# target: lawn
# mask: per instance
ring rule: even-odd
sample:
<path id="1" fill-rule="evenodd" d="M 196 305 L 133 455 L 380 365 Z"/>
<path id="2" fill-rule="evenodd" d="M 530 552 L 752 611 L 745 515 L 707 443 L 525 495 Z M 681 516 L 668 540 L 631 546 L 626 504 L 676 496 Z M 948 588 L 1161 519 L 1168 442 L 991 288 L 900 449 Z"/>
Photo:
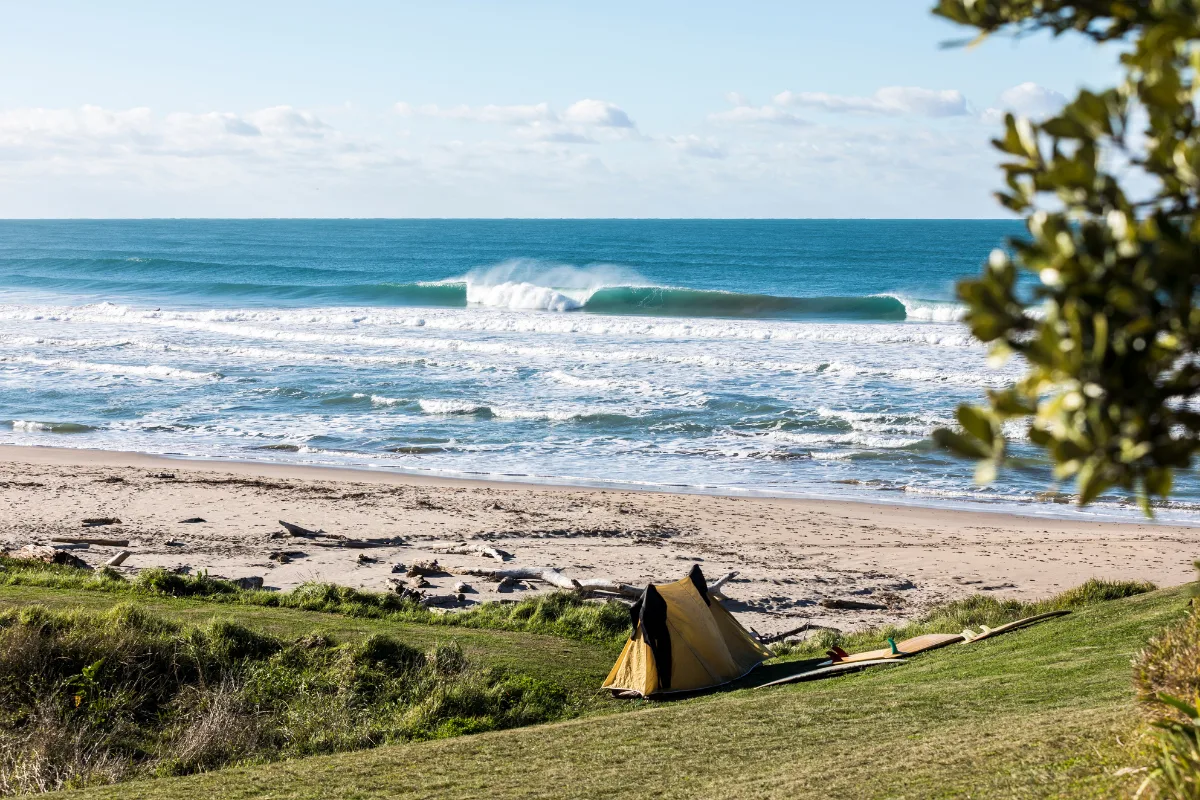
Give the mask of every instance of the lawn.
<path id="1" fill-rule="evenodd" d="M 971 645 L 957 645 L 920 656 L 903 665 L 820 682 L 765 689 L 742 688 L 676 702 L 648 704 L 624 714 L 593 714 L 567 722 L 224 770 L 188 777 L 142 781 L 63 794 L 91 798 L 268 797 L 272 798 L 557 797 L 1111 797 L 1131 794 L 1139 778 L 1113 774 L 1135 761 L 1131 744 L 1140 725 L 1131 687 L 1131 660 L 1151 634 L 1186 612 L 1187 592 L 1177 588 L 1101 603 L 1026 630 Z M 607 647 L 520 633 L 403 624 L 281 609 L 216 608 L 201 601 L 146 600 L 148 611 L 200 621 L 219 614 L 284 635 L 321 628 L 347 635 L 380 630 L 416 642 L 456 640 L 485 657 L 574 684 L 579 691 L 598 684 L 612 657 Z M 112 604 L 120 598 L 100 594 L 5 586 L 0 602 Z M 763 666 L 755 677 L 758 682 L 795 668 L 795 664 Z"/>

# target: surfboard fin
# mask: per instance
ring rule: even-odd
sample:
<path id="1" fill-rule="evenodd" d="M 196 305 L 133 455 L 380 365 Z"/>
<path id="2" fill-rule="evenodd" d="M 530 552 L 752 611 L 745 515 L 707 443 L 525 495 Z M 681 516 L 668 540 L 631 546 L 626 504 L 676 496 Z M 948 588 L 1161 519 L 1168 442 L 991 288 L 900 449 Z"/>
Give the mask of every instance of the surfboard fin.
<path id="1" fill-rule="evenodd" d="M 849 655 L 846 651 L 839 647 L 835 646 L 827 650 L 827 655 L 831 661 L 835 663 L 848 657 Z"/>

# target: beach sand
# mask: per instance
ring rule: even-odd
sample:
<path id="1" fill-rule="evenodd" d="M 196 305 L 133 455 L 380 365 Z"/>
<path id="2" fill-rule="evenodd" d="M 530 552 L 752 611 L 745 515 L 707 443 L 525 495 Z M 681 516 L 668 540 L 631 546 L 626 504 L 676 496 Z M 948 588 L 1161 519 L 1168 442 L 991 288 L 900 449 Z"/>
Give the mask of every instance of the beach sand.
<path id="1" fill-rule="evenodd" d="M 285 589 L 312 580 L 377 590 L 388 590 L 393 565 L 435 558 L 448 569 L 500 566 L 486 557 L 433 554 L 434 546 L 464 542 L 493 545 L 514 555 L 507 567 L 552 566 L 575 578 L 612 578 L 630 584 L 676 580 L 698 562 L 710 580 L 735 569 L 739 575 L 725 587 L 732 608 L 748 626 L 768 635 L 810 622 L 846 630 L 918 616 L 930 603 L 977 593 L 1026 599 L 1044 597 L 1094 577 L 1149 580 L 1164 586 L 1191 580 L 1200 529 L 1150 523 L 1116 523 L 857 502 L 729 497 L 449 480 L 385 472 L 256 463 L 193 461 L 117 452 L 0 446 L 0 549 L 45 542 L 58 535 L 131 539 L 125 572 L 153 566 L 186 567 L 232 578 L 262 576 L 267 586 Z M 304 539 L 281 538 L 280 520 L 351 537 L 403 537 L 403 546 L 366 550 L 316 547 Z M 464 579 L 477 590 L 468 600 L 519 599 L 537 590 L 525 586 L 499 595 L 485 578 L 431 577 L 430 594 L 449 594 L 454 583 Z M 885 603 L 886 611 L 838 611 L 818 605 L 824 598 Z M 72 552 L 96 566 L 117 549 L 96 546 Z M 117 517 L 121 524 L 83 529 L 83 518 Z M 293 559 L 280 565 L 268 557 L 287 551 Z M 360 564 L 360 552 L 379 561 Z M 180 522 L 196 516 L 204 523 Z"/>

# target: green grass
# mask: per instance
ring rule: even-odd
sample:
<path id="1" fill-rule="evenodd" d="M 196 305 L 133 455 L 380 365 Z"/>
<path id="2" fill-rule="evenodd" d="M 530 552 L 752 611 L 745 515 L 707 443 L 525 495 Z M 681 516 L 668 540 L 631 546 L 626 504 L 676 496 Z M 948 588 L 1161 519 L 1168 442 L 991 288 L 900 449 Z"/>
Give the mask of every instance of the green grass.
<path id="1" fill-rule="evenodd" d="M 131 582 L 109 568 L 92 572 L 69 567 L 0 557 L 0 587 L 36 587 L 149 597 L 183 597 L 230 605 L 317 611 L 356 617 L 468 628 L 498 629 L 551 635 L 617 646 L 628 636 L 629 620 L 626 606 L 615 601 L 604 603 L 586 601 L 571 593 L 551 593 L 511 603 L 484 603 L 453 615 L 432 611 L 389 592 L 370 592 L 332 584 L 308 583 L 286 592 L 241 590 L 229 581 L 210 578 L 206 575 L 178 575 L 157 568 L 143 571 Z"/>
<path id="2" fill-rule="evenodd" d="M 1008 622 L 1052 611 L 1079 609 L 1091 605 L 1148 593 L 1156 588 L 1152 583 L 1136 581 L 1112 581 L 1092 579 L 1081 585 L 1040 601 L 1026 602 L 978 594 L 936 606 L 912 622 L 845 634 L 825 630 L 803 642 L 775 645 L 774 652 L 783 659 L 791 659 L 820 656 L 836 644 L 851 653 L 882 647 L 888 637 L 898 642 L 911 637 L 931 633 L 958 633 L 968 628 L 977 630 L 981 626 L 996 627 Z"/>
<path id="3" fill-rule="evenodd" d="M 380 632 L 347 644 L 314 633 L 287 641 L 233 621 L 217 620 L 199 628 L 154 615 L 129 602 L 101 612 L 85 610 L 52 611 L 40 605 L 0 610 L 0 794 L 19 794 L 114 782 L 139 776 L 188 774 L 240 763 L 263 763 L 282 758 L 365 749 L 389 742 L 425 740 L 545 722 L 575 715 L 581 710 L 563 685 L 522 672 L 475 664 L 455 642 L 442 642 L 424 651 Z"/>
<path id="4" fill-rule="evenodd" d="M 1138 776 L 1116 776 L 1118 768 L 1135 764 L 1131 743 L 1140 727 L 1130 664 L 1149 637 L 1186 613 L 1186 592 L 1176 588 L 1081 606 L 1071 615 L 987 641 L 950 647 L 913 658 L 909 663 L 825 681 L 766 689 L 742 688 L 676 702 L 630 706 L 630 713 L 588 716 L 566 722 L 223 770 L 194 776 L 141 781 L 71 793 L 68 797 L 192 799 L 197 796 L 293 798 L 516 797 L 890 797 L 1125 797 L 1137 786 Z M 797 668 L 796 663 L 767 664 L 752 675 L 758 683 Z M 283 614 L 286 610 L 240 607 L 227 609 L 235 614 Z M 978 607 L 947 611 L 946 623 L 979 614 Z M 454 636 L 473 634 L 528 636 L 494 631 L 453 629 Z M 336 624 L 385 624 L 329 615 Z M 1085 599 L 1099 599 L 1110 591 L 1094 585 Z M 11 603 L 12 592 L 31 589 L 9 586 L 0 598 Z M 586 645 L 546 638 L 557 645 Z M 75 598 L 102 593 L 73 592 Z"/>
<path id="5" fill-rule="evenodd" d="M 174 621 L 204 627 L 218 621 L 233 620 L 261 632 L 284 639 L 294 639 L 314 632 L 349 642 L 383 633 L 422 650 L 453 640 L 470 657 L 490 666 L 514 670 L 549 679 L 573 690 L 585 686 L 588 696 L 606 675 L 619 649 L 619 644 L 599 644 L 547 635 L 409 622 L 391 617 L 373 618 L 296 609 L 212 602 L 208 599 L 140 595 L 135 597 L 139 608 Z M 89 591 L 9 584 L 0 586 L 0 608 L 40 605 L 52 610 L 82 609 L 100 612 L 131 599 L 128 593 Z"/>

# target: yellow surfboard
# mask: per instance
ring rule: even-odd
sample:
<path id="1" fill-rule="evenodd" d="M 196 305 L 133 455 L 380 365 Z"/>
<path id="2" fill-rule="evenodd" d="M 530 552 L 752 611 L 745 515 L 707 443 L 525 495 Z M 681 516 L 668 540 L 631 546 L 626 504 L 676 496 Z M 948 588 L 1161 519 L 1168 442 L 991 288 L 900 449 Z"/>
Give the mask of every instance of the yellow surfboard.
<path id="1" fill-rule="evenodd" d="M 964 641 L 964 634 L 924 634 L 894 644 L 889 639 L 889 647 L 853 654 L 848 654 L 838 648 L 831 649 L 828 653 L 830 657 L 829 664 L 840 664 L 882 659 L 896 659 Z"/>
<path id="2" fill-rule="evenodd" d="M 874 666 L 893 665 L 907 663 L 901 658 L 888 658 L 835 664 L 830 666 L 822 666 L 808 670 L 757 686 L 758 689 L 833 676 L 852 672 Z"/>
<path id="3" fill-rule="evenodd" d="M 976 632 L 969 629 L 964 630 L 962 635 L 966 642 L 970 643 L 993 637 L 1010 631 L 1026 627 L 1048 619 L 1069 614 L 1070 610 L 1061 610 L 1044 613 L 1018 620 L 993 628 L 985 626 L 980 626 L 980 631 Z"/>

